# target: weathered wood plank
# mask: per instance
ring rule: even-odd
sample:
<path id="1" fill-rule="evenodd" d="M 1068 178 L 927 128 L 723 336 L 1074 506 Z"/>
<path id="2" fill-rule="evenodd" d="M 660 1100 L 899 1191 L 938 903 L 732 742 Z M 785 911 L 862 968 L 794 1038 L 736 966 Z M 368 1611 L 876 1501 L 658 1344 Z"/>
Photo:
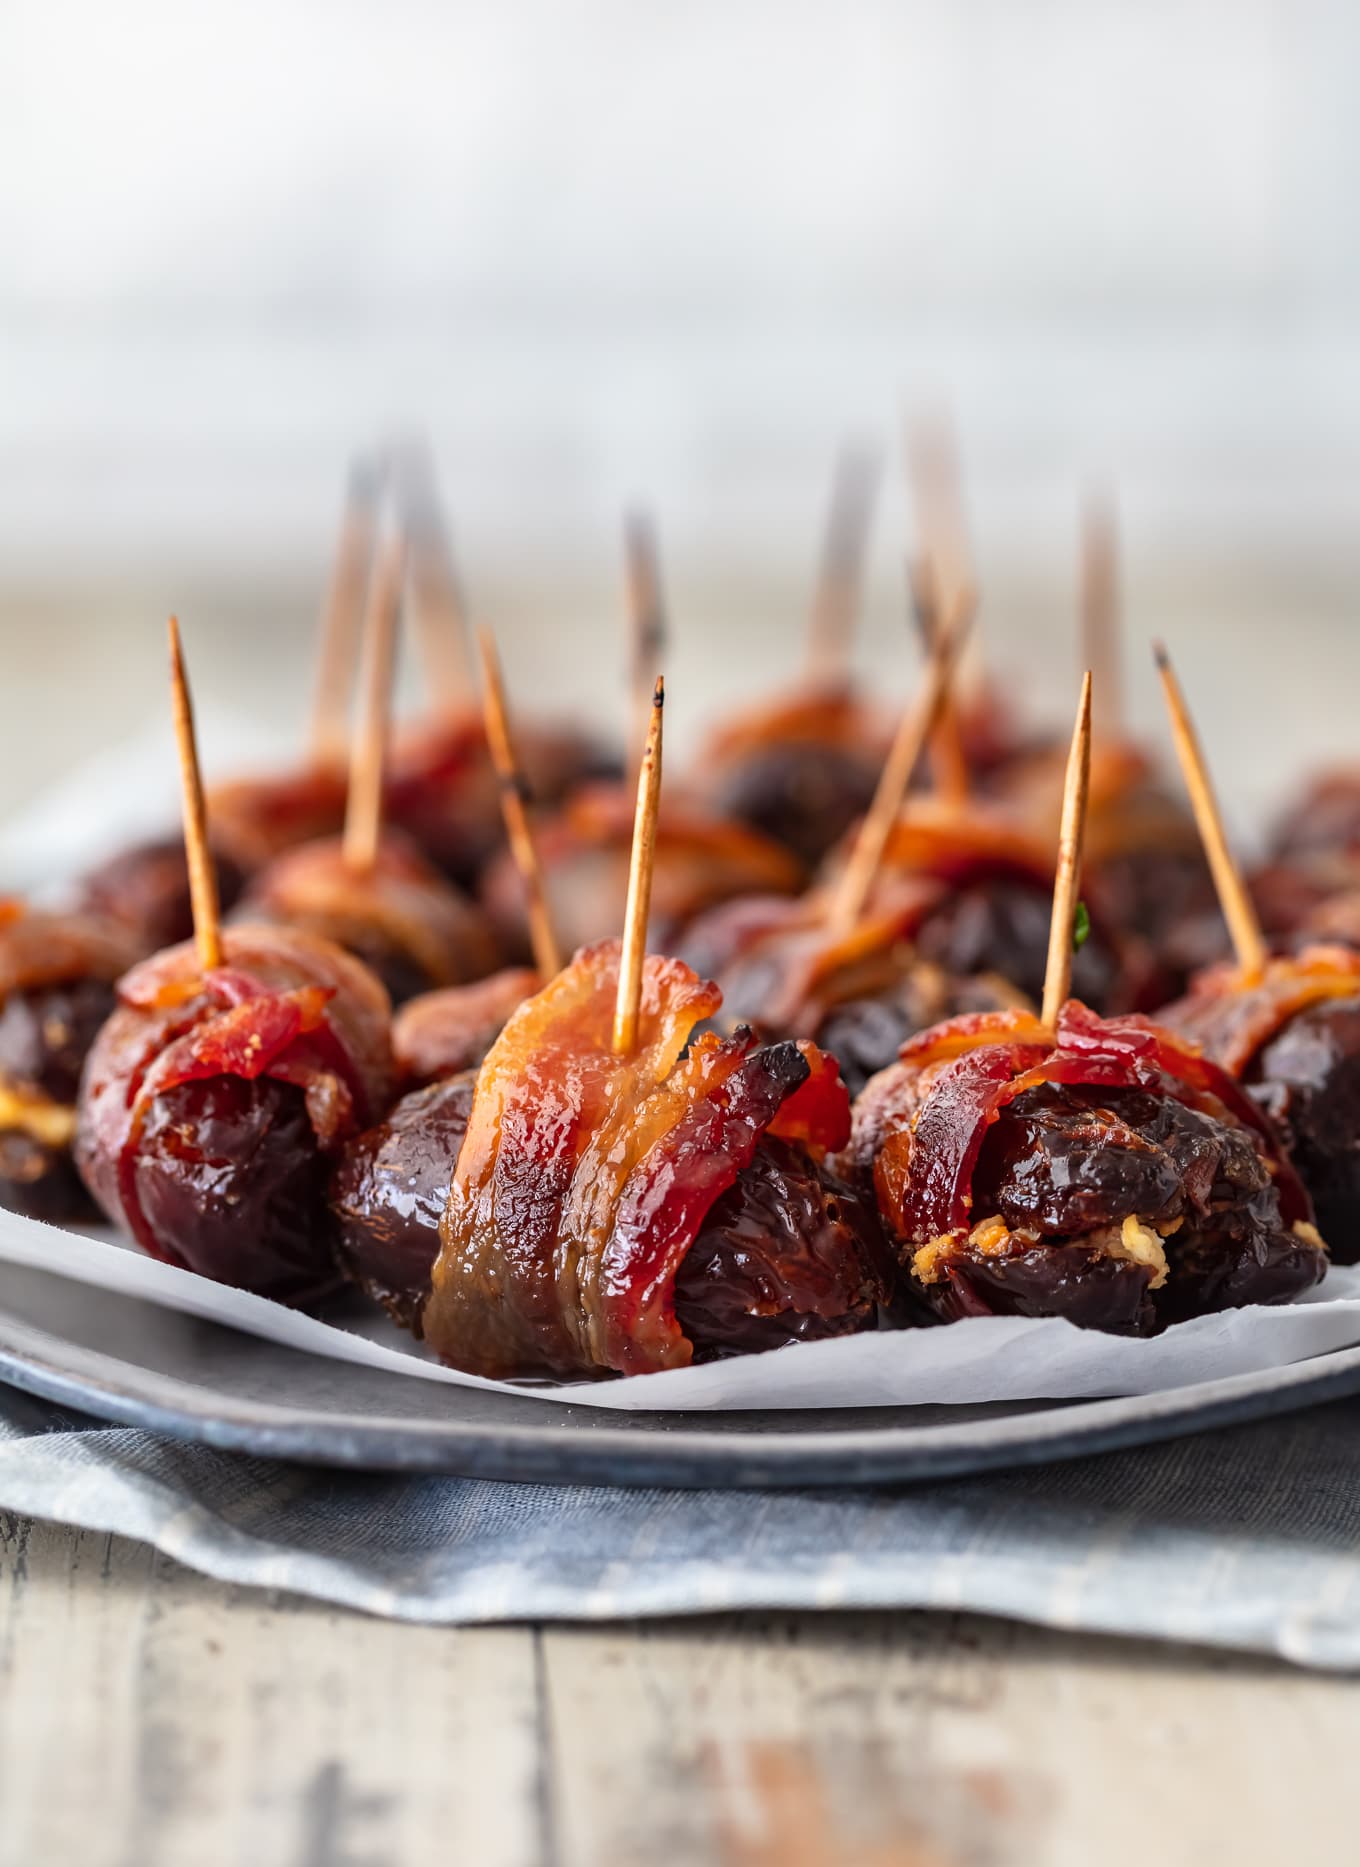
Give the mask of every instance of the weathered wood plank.
<path id="1" fill-rule="evenodd" d="M 1354 1819 L 1346 1788 L 1360 1735 L 1360 1693 L 1353 1684 L 1260 1663 L 1044 1634 L 969 1618 L 769 1616 L 621 1628 L 445 1631 L 403 1627 L 207 1582 L 129 1542 L 0 1519 L 0 1867 L 78 1861 L 85 1867 L 635 1867 L 1044 1867 L 1248 1867 L 1352 1858 Z"/>
<path id="2" fill-rule="evenodd" d="M 1360 1694 L 1353 1684 L 1262 1663 L 1023 1630 L 970 1618 L 878 1617 L 774 1618 L 598 1632 L 562 1629 L 544 1635 L 553 1789 L 564 1867 L 620 1867 L 639 1858 L 640 1838 L 649 1837 L 670 1867 L 1128 1867 L 1228 1867 L 1352 1859 L 1355 1823 L 1347 1786 L 1360 1731 Z"/>
<path id="3" fill-rule="evenodd" d="M 79 1861 L 82 1867 L 421 1867 L 468 1861 L 482 1867 L 533 1867 L 544 1855 L 538 1775 L 539 1723 L 533 1636 L 516 1629 L 434 1630 L 390 1624 L 287 1598 L 220 1587 L 130 1543 L 21 1523 L 8 1528 L 0 1559 L 0 1867 Z"/>

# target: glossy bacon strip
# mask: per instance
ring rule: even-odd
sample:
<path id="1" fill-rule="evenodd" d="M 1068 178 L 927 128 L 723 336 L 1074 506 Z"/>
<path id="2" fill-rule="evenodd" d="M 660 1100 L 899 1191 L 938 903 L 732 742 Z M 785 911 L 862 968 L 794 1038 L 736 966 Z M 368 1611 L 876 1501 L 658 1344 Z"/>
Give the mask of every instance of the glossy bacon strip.
<path id="1" fill-rule="evenodd" d="M 138 944 L 125 929 L 102 919 L 75 914 L 63 914 L 30 909 L 15 900 L 0 901 L 0 1004 L 15 991 L 33 991 L 79 979 L 90 978 L 111 982 L 119 978 L 139 957 Z"/>
<path id="2" fill-rule="evenodd" d="M 1252 1130 L 1271 1161 L 1285 1224 L 1311 1217 L 1307 1197 L 1267 1123 L 1227 1073 L 1169 1032 L 1138 1016 L 1102 1020 L 1077 1001 L 1069 1000 L 1060 1014 L 1055 1042 L 1026 1014 L 999 1013 L 948 1022 L 905 1046 L 898 1069 L 905 1079 L 896 1107 L 913 1104 L 912 1119 L 889 1129 L 875 1155 L 874 1178 L 883 1212 L 902 1237 L 920 1245 L 945 1236 L 963 1237 L 972 1225 L 972 1179 L 987 1131 L 1003 1109 L 1025 1090 L 1045 1082 L 1103 1087 L 1155 1089 Z"/>
<path id="3" fill-rule="evenodd" d="M 741 716 L 723 724 L 708 739 L 700 765 L 705 775 L 774 744 L 797 743 L 828 746 L 863 754 L 867 762 L 880 763 L 892 735 L 892 723 L 885 713 L 855 696 L 847 687 L 803 689 L 780 695 L 765 704 L 744 710 Z"/>
<path id="4" fill-rule="evenodd" d="M 645 963 L 638 1046 L 627 1058 L 610 1049 L 620 943 L 611 940 L 583 950 L 563 973 L 513 1015 L 484 1063 L 441 1230 L 441 1249 L 424 1318 L 425 1339 L 452 1365 L 491 1375 L 638 1372 L 686 1364 L 693 1353 L 674 1316 L 674 1275 L 708 1211 L 750 1160 L 760 1136 L 784 1119 L 816 1152 L 841 1144 L 848 1126 L 848 1102 L 831 1061 L 793 1042 L 757 1051 L 749 1033 L 732 1039 L 690 1035 L 720 1004 L 719 991 L 676 960 L 651 957 Z"/>
<path id="5" fill-rule="evenodd" d="M 1196 979 L 1189 994 L 1161 1014 L 1169 1028 L 1200 1045 L 1222 1069 L 1240 1077 L 1261 1049 L 1300 1011 L 1329 999 L 1360 997 L 1360 953 L 1341 946 L 1312 944 L 1294 955 L 1272 958 L 1261 981 L 1243 988 L 1233 964 L 1218 965 Z"/>
<path id="6" fill-rule="evenodd" d="M 319 1147 L 329 1150 L 382 1113 L 393 1087 L 386 994 L 365 967 L 329 943 L 294 929 L 245 925 L 224 932 L 226 966 L 204 977 L 191 942 L 165 951 L 133 969 L 119 984 L 119 1004 L 91 1050 L 82 1097 L 78 1151 L 83 1173 L 106 1212 L 120 1214 L 135 1239 L 153 1255 L 165 1255 L 139 1207 L 134 1185 L 138 1140 L 155 1097 L 180 1084 L 221 1075 L 276 1078 L 301 1087 Z"/>
<path id="7" fill-rule="evenodd" d="M 207 814 L 213 843 L 246 873 L 253 873 L 287 849 L 337 833 L 344 823 L 348 779 L 342 766 L 321 765 L 278 776 L 227 781 L 212 788 L 207 797 Z"/>
<path id="8" fill-rule="evenodd" d="M 410 1000 L 394 1015 L 393 1046 L 399 1070 L 406 1079 L 417 1084 L 429 1083 L 478 1066 L 514 1011 L 540 988 L 539 976 L 529 968 L 507 968 L 477 982 L 422 994 Z"/>
<path id="9" fill-rule="evenodd" d="M 389 836 L 382 841 L 373 869 L 358 874 L 346 863 L 340 838 L 328 838 L 285 852 L 256 877 L 243 905 L 243 912 L 254 918 L 302 927 L 351 949 L 380 951 L 403 957 L 435 988 L 483 976 L 495 962 L 495 945 L 483 915 L 444 879 L 416 849 L 401 838 Z"/>

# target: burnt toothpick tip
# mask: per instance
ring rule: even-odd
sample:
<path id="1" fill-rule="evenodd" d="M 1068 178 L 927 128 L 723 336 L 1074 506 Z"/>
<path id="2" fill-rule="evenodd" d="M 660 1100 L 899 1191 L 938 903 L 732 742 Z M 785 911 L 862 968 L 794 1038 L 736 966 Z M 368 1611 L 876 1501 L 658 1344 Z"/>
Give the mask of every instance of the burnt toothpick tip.
<path id="1" fill-rule="evenodd" d="M 1152 650 L 1154 662 L 1159 672 L 1167 672 L 1170 667 L 1170 659 L 1164 643 L 1157 638 L 1152 643 Z"/>
<path id="2" fill-rule="evenodd" d="M 652 702 L 654 708 L 659 709 L 664 706 L 664 681 L 662 677 L 658 677 L 654 686 Z"/>

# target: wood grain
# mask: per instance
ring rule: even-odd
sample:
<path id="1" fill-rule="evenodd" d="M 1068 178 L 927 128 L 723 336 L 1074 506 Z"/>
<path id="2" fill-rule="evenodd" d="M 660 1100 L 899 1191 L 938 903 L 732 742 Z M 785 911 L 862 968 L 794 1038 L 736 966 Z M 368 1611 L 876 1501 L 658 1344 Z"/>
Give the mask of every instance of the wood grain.
<path id="1" fill-rule="evenodd" d="M 134 1543 L 0 1517 L 0 1867 L 427 1867 L 1060 1867 L 1262 1867 L 1353 1858 L 1351 1764 L 1360 1740 L 1360 1697 L 1352 1683 L 1249 1660 L 1045 1633 L 967 1617 L 758 1615 L 628 1627 L 446 1630 L 403 1626 L 204 1580 Z"/>

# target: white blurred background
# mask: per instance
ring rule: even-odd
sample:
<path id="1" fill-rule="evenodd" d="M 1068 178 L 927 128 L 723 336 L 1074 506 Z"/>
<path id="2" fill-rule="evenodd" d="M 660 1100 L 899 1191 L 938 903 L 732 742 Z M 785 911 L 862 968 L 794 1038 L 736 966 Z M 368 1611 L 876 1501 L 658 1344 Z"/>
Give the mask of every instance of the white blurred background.
<path id="1" fill-rule="evenodd" d="M 796 654 L 834 452 L 847 431 L 878 440 L 889 460 L 860 659 L 884 687 L 909 681 L 900 567 L 911 526 L 898 468 L 902 416 L 913 408 L 951 409 L 959 435 L 993 661 L 1029 682 L 1035 712 L 1060 718 L 1071 702 L 1077 513 L 1085 487 L 1114 488 L 1121 514 L 1135 705 L 1156 725 L 1144 645 L 1154 630 L 1172 638 L 1234 794 L 1253 809 L 1305 754 L 1347 753 L 1360 663 L 1360 460 L 1359 11 L 1339 0 L 959 0 L 696 0 L 677 8 L 602 0 L 247 0 L 212 9 L 161 0 L 7 0 L 0 12 L 0 615 L 7 669 L 0 698 L 0 811 L 158 710 L 164 612 L 177 607 L 208 699 L 286 734 L 301 708 L 306 652 L 349 453 L 375 436 L 422 427 L 432 439 L 475 606 L 500 626 L 519 691 L 611 712 L 620 694 L 620 511 L 641 497 L 658 513 L 674 610 L 672 685 L 678 724 L 780 678 Z"/>

